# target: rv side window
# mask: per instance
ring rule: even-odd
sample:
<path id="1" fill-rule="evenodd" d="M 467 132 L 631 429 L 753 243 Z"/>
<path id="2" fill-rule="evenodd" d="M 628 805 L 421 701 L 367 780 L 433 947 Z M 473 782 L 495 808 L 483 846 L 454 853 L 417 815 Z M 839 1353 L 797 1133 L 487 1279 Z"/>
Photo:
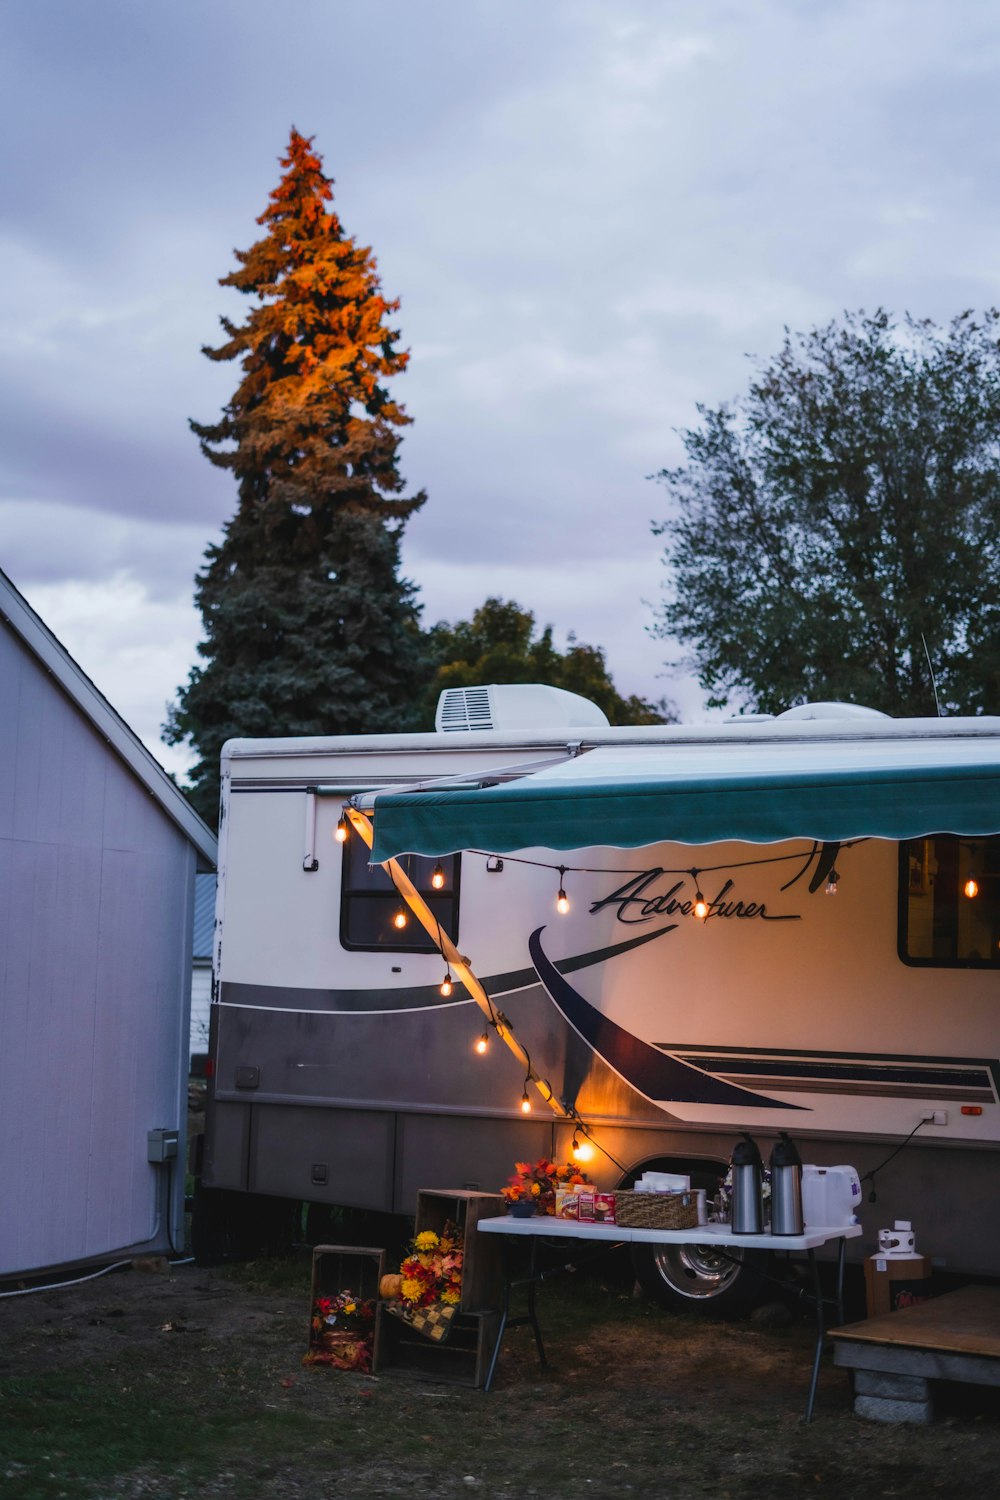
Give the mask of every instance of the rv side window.
<path id="1" fill-rule="evenodd" d="M 900 843 L 899 955 L 905 963 L 940 967 L 1000 967 L 1000 837 L 969 838 L 944 834 Z"/>
<path id="2" fill-rule="evenodd" d="M 387 873 L 380 866 L 368 867 L 369 850 L 361 838 L 349 837 L 343 847 L 340 935 L 342 945 L 349 949 L 407 952 L 437 952 L 436 946 L 397 893 Z M 404 855 L 399 862 L 448 935 L 457 937 L 460 856 L 454 855 L 439 859 Z M 438 890 L 433 887 L 432 876 L 439 865 L 445 882 Z M 401 911 L 405 916 L 405 927 L 397 927 L 395 919 Z"/>

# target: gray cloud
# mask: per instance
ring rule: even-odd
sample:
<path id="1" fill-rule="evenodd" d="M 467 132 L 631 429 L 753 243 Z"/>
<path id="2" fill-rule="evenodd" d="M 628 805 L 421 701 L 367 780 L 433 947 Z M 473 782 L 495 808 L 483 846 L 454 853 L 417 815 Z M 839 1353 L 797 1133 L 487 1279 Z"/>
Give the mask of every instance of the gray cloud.
<path id="1" fill-rule="evenodd" d="M 885 304 L 938 318 L 997 301 L 1000 252 L 992 123 L 1000 53 L 1000 14 L 975 0 L 851 0 L 805 7 L 793 0 L 584 0 L 420 0 L 304 0 L 279 21 L 264 0 L 99 0 L 12 0 L 0 64 L 0 128 L 8 145 L 0 239 L 0 560 L 26 591 L 125 575 L 107 631 L 119 631 L 128 608 L 183 607 L 184 587 L 235 501 L 231 482 L 201 459 L 186 419 L 211 420 L 232 390 L 236 372 L 198 354 L 241 300 L 216 285 L 256 230 L 291 124 L 317 136 L 347 229 L 374 248 L 413 364 L 397 390 L 415 421 L 402 446 L 402 472 L 431 496 L 406 537 L 406 568 L 422 587 L 430 620 L 474 605 L 496 582 L 558 628 L 604 645 L 623 688 L 658 695 L 661 648 L 644 634 L 659 571 L 648 519 L 663 512 L 663 496 L 645 477 L 679 455 L 677 429 L 696 420 L 696 402 L 732 398 L 747 381 L 746 356 L 770 354 L 787 324 L 802 328 L 852 307 Z M 64 612 L 67 629 L 101 599 L 98 589 Z"/>

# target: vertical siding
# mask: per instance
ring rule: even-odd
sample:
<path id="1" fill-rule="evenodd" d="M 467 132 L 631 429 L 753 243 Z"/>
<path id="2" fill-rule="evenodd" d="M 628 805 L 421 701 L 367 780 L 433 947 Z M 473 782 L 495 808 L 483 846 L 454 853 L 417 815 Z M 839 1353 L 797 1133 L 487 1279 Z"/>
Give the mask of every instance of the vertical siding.
<path id="1" fill-rule="evenodd" d="M 148 793 L 14 636 L 0 623 L 0 1195 L 0 1275 L 167 1243 L 161 1179 L 147 1161 L 146 1131 L 157 1126 L 181 1129 L 186 1067 L 194 850 Z"/>
<path id="2" fill-rule="evenodd" d="M 192 973 L 190 1043 L 191 1056 L 207 1054 L 209 1032 L 211 989 L 211 968 L 202 964 L 195 964 Z"/>

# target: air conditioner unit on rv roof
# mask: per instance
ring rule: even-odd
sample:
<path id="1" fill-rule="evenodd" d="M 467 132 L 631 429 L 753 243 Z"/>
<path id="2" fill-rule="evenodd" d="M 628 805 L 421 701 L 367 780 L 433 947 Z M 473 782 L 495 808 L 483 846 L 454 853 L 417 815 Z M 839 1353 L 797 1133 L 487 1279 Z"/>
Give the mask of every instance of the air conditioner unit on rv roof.
<path id="1" fill-rule="evenodd" d="M 579 695 L 550 686 L 537 684 L 505 684 L 447 689 L 440 695 L 435 718 L 435 730 L 446 732 L 478 730 L 493 731 L 544 730 L 607 727 L 609 720 L 596 705 Z"/>

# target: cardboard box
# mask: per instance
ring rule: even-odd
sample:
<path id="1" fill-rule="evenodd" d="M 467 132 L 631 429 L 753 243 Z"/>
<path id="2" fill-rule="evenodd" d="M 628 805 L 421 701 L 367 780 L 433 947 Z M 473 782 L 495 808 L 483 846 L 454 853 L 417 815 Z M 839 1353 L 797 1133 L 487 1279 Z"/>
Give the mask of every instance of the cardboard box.
<path id="1" fill-rule="evenodd" d="M 579 1219 L 579 1196 L 575 1189 L 569 1188 L 557 1188 L 555 1195 L 555 1217 L 575 1221 Z"/>
<path id="2" fill-rule="evenodd" d="M 868 1317 L 874 1317 L 930 1299 L 931 1262 L 927 1256 L 899 1257 L 874 1255 L 865 1261 L 866 1307 Z"/>
<path id="3" fill-rule="evenodd" d="M 615 1224 L 615 1194 L 611 1192 L 596 1192 L 594 1195 L 595 1221 L 611 1224 Z"/>

